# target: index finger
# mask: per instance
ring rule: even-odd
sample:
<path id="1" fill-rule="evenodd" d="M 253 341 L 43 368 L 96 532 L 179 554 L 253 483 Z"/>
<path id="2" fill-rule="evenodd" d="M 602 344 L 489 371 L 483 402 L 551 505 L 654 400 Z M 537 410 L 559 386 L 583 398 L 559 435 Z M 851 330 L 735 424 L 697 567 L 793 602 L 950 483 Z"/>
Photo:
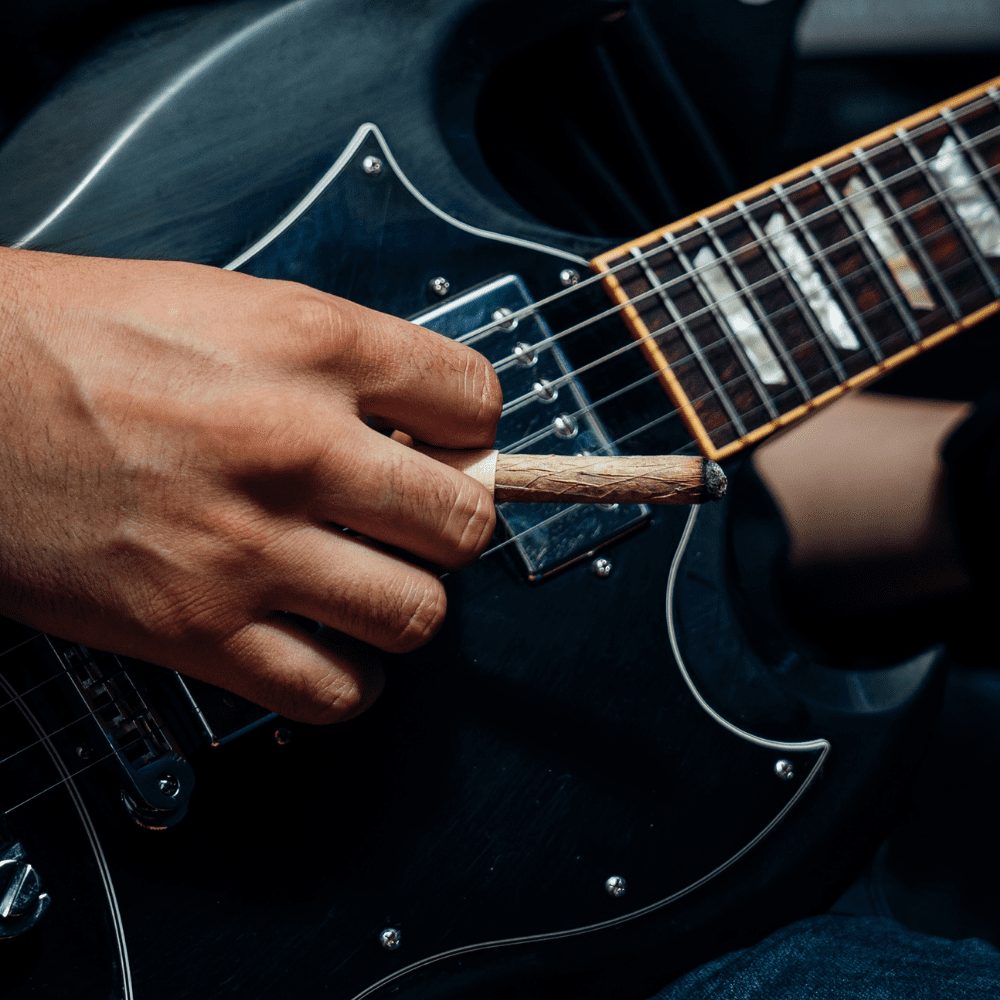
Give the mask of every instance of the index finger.
<path id="1" fill-rule="evenodd" d="M 377 417 L 427 443 L 444 447 L 480 447 L 492 445 L 502 405 L 502 392 L 492 365 L 478 352 L 418 325 L 326 295 L 329 301 L 330 322 L 335 328 L 331 339 L 338 366 L 349 364 L 359 409 L 363 415 Z"/>

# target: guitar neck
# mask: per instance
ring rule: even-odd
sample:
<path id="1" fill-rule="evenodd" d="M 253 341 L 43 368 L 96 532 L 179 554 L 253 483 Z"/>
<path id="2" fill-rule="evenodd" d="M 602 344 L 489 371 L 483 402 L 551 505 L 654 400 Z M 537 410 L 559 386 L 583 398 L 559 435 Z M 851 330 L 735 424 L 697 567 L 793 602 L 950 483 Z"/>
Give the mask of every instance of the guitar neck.
<path id="1" fill-rule="evenodd" d="M 634 333 L 706 457 L 724 459 L 1000 309 L 1000 77 L 678 222 L 609 251 L 591 261 Z"/>

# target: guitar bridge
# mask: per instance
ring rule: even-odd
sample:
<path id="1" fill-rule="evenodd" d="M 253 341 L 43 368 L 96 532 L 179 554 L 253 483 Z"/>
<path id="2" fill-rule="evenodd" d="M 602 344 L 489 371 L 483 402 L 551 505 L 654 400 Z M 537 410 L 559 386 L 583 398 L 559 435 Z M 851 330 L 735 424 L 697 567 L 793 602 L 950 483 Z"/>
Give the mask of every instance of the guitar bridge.
<path id="1" fill-rule="evenodd" d="M 109 749 L 103 756 L 113 757 L 123 780 L 122 800 L 131 817 L 141 826 L 158 830 L 172 826 L 184 818 L 194 783 L 194 771 L 167 726 L 152 708 L 123 660 L 116 655 L 93 650 L 81 645 L 50 639 L 51 648 Z"/>

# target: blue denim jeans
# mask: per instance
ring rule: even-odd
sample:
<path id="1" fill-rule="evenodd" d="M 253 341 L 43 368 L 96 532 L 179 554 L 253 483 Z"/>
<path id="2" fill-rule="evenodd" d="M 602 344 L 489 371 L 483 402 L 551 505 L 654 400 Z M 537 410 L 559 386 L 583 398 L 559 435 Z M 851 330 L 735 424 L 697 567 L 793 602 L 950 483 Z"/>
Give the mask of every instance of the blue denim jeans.
<path id="1" fill-rule="evenodd" d="M 685 975 L 658 994 L 653 1000 L 820 1000 L 1000 1000 L 1000 952 L 985 942 L 973 939 L 956 941 L 917 934 L 890 920 L 878 917 L 822 916 L 790 925 L 753 947 L 724 956 Z"/>

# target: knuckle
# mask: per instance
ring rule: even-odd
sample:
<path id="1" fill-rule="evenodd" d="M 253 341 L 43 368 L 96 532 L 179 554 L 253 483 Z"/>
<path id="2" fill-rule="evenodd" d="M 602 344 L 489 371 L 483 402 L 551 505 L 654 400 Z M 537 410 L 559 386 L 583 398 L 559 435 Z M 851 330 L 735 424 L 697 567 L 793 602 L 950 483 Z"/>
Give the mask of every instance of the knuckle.
<path id="1" fill-rule="evenodd" d="M 357 331 L 350 321 L 346 310 L 337 299 L 304 286 L 292 285 L 288 295 L 282 306 L 284 315 L 298 342 L 304 346 L 307 361 L 311 363 L 335 355 L 349 356 L 354 349 Z"/>
<path id="2" fill-rule="evenodd" d="M 402 622 L 390 640 L 387 651 L 397 653 L 409 652 L 427 643 L 441 627 L 445 618 L 447 601 L 443 586 L 431 577 L 415 587 L 410 600 L 402 602 L 401 607 L 403 611 Z"/>
<path id="3" fill-rule="evenodd" d="M 451 531 L 456 566 L 469 561 L 480 554 L 492 536 L 496 521 L 495 506 L 486 488 L 471 480 L 450 513 Z"/>
<path id="4" fill-rule="evenodd" d="M 471 351 L 466 362 L 465 379 L 465 388 L 467 396 L 474 404 L 474 424 L 484 430 L 484 439 L 488 436 L 488 443 L 492 443 L 495 435 L 495 429 L 501 415 L 502 407 L 502 392 L 498 377 L 493 367 L 486 358 L 477 352 Z"/>
<path id="5" fill-rule="evenodd" d="M 305 691 L 296 712 L 299 720 L 315 724 L 328 724 L 346 720 L 362 712 L 368 705 L 371 699 L 360 679 L 352 674 L 332 670 L 326 674 L 313 679 Z"/>

